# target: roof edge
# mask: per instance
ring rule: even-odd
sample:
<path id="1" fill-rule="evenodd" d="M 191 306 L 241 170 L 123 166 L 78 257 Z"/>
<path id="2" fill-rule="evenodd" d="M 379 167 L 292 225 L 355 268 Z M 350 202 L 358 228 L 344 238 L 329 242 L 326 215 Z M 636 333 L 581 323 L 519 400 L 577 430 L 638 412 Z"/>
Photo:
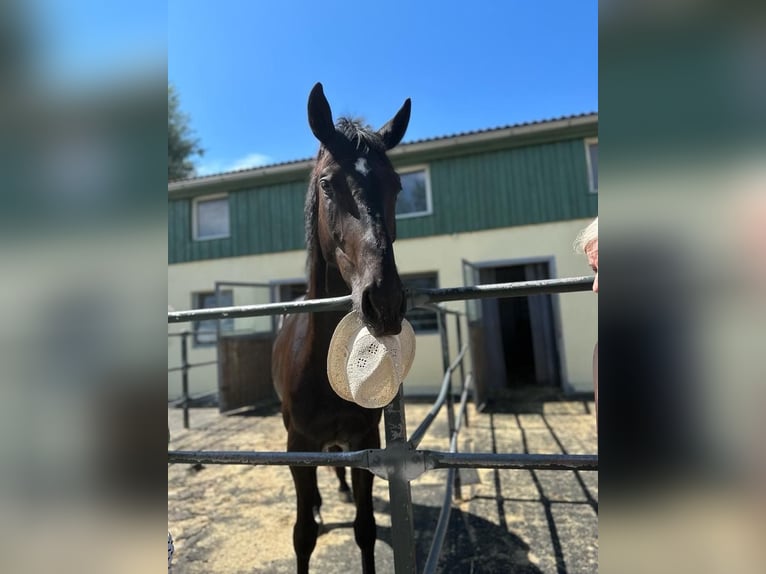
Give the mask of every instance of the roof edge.
<path id="1" fill-rule="evenodd" d="M 187 179 L 173 181 L 168 184 L 168 191 L 172 196 L 184 191 L 189 191 L 195 189 L 242 183 L 258 178 L 280 179 L 284 176 L 310 170 L 314 163 L 313 159 L 302 160 L 266 166 Z"/>
<path id="2" fill-rule="evenodd" d="M 409 142 L 401 144 L 388 153 L 393 161 L 409 159 L 420 161 L 430 156 L 451 155 L 465 152 L 467 148 L 478 150 L 526 145 L 567 137 L 578 137 L 584 132 L 591 131 L 598 125 L 598 112 L 593 112 L 549 120 L 519 124 L 509 126 Z M 313 165 L 315 159 L 311 158 L 248 169 L 174 181 L 168 184 L 168 192 L 170 196 L 196 195 L 197 193 L 229 186 L 235 187 L 257 181 L 261 183 L 301 179 L 307 176 Z"/>

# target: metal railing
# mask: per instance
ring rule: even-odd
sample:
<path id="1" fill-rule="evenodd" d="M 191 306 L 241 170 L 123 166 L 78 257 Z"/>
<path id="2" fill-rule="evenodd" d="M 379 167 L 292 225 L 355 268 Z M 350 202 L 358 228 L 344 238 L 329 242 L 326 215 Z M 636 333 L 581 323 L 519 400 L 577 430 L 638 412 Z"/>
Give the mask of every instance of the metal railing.
<path id="1" fill-rule="evenodd" d="M 525 296 L 539 294 L 550 294 L 585 291 L 590 290 L 594 277 L 582 276 L 582 277 L 494 284 L 438 289 L 411 289 L 408 294 L 408 308 L 419 307 L 434 303 L 472 299 Z M 336 310 L 349 310 L 352 304 L 351 295 L 341 297 L 266 304 L 189 310 L 168 312 L 168 323 L 180 323 L 194 321 L 263 316 L 293 313 L 301 313 Z"/>
<path id="2" fill-rule="evenodd" d="M 306 452 L 202 451 L 168 451 L 168 462 L 176 463 L 231 464 L 309 466 L 345 466 L 366 469 L 389 482 L 389 489 L 395 574 L 417 573 L 410 482 L 430 470 L 449 469 L 443 504 L 423 572 L 430 573 L 435 571 L 447 530 L 454 492 L 460 498 L 459 468 L 570 470 L 598 470 L 598 455 L 499 453 L 457 453 L 457 438 L 464 421 L 468 423 L 466 407 L 472 381 L 472 375 L 465 376 L 463 364 L 468 346 L 462 343 L 459 314 L 433 304 L 449 301 L 585 291 L 591 288 L 593 277 L 572 278 L 441 289 L 413 290 L 407 294 L 409 308 L 426 306 L 438 310 L 444 374 L 439 395 L 424 419 L 408 440 L 402 388 L 390 404 L 384 408 L 385 448 L 351 452 L 329 453 Z M 169 324 L 197 320 L 350 309 L 351 296 L 330 299 L 176 312 L 167 313 Z M 446 403 L 450 444 L 448 452 L 421 450 L 417 448 L 441 409 Z M 450 363 L 445 317 L 449 314 L 456 315 L 458 356 Z M 451 376 L 459 367 L 461 375 L 460 405 L 455 415 Z"/>
<path id="3" fill-rule="evenodd" d="M 189 429 L 190 425 L 189 416 L 189 408 L 194 397 L 190 396 L 189 391 L 189 384 L 188 373 L 190 369 L 210 365 L 217 364 L 218 360 L 205 361 L 196 363 L 188 363 L 188 337 L 194 334 L 189 331 L 184 331 L 177 333 L 168 333 L 168 337 L 180 337 L 181 359 L 181 365 L 168 368 L 168 373 L 181 371 L 181 376 L 182 394 L 180 399 L 170 402 L 171 406 L 181 406 L 183 410 L 183 425 L 184 429 Z M 208 393 L 202 396 L 206 396 L 210 393 Z"/>

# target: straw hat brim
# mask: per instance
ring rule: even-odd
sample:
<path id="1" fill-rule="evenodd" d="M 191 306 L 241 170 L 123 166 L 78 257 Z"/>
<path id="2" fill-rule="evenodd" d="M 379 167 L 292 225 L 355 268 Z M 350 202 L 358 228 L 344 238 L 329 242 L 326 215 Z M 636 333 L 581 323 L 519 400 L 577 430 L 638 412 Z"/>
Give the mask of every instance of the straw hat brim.
<path id="1" fill-rule="evenodd" d="M 342 398 L 351 402 L 356 402 L 351 393 L 350 385 L 348 377 L 347 364 L 349 356 L 349 341 L 353 341 L 364 326 L 356 312 L 350 312 L 340 321 L 332 336 L 328 352 L 327 365 L 327 373 L 330 384 L 336 393 Z M 399 336 L 403 365 L 403 373 L 402 380 L 406 379 L 414 360 L 416 340 L 412 326 L 407 320 L 403 319 L 401 332 Z"/>

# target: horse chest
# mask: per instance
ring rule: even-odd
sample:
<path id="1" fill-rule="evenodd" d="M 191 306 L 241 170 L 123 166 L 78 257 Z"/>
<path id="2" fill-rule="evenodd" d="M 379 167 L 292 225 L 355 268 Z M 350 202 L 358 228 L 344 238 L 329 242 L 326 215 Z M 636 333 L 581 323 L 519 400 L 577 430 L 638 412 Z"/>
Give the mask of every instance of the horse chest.
<path id="1" fill-rule="evenodd" d="M 291 416 L 291 423 L 294 429 L 317 443 L 318 450 L 326 450 L 326 446 L 348 446 L 350 449 L 359 437 L 367 435 L 372 428 L 377 428 L 381 415 L 380 409 L 366 409 L 337 397 L 326 382 L 327 387 L 326 392 L 316 394 L 313 401 L 303 401 L 296 405 L 294 401 Z"/>

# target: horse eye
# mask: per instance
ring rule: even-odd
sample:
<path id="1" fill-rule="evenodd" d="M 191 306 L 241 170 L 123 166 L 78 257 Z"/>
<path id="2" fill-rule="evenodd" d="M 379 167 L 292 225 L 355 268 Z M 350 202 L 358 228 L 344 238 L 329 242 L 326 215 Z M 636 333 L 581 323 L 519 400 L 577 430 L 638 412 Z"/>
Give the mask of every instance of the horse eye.
<path id="1" fill-rule="evenodd" d="M 330 193 L 332 189 L 330 183 L 325 179 L 320 179 L 319 184 L 320 182 L 320 186 L 324 192 L 328 194 Z"/>

